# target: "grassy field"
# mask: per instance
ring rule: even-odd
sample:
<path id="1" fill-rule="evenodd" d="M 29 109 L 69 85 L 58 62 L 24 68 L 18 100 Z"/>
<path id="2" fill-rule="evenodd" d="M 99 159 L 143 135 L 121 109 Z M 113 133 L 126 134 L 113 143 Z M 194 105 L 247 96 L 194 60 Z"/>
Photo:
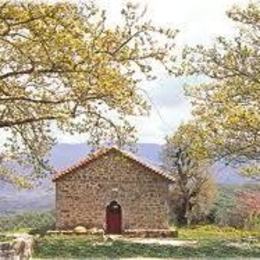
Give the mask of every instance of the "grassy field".
<path id="1" fill-rule="evenodd" d="M 35 257 L 44 258 L 49 258 L 60 257 L 67 258 L 74 257 L 78 258 L 91 257 L 109 257 L 113 258 L 118 257 L 135 257 L 139 256 L 148 257 L 240 257 L 260 257 L 260 232 L 253 232 L 237 230 L 229 228 L 227 229 L 223 229 L 212 226 L 206 226 L 190 229 L 179 229 L 179 239 L 194 240 L 198 241 L 197 245 L 181 246 L 151 244 L 138 244 L 126 241 L 107 241 L 105 242 L 101 236 L 67 236 L 63 235 L 47 236 L 40 238 L 37 243 L 34 254 Z M 250 237 L 258 238 L 258 242 L 245 242 L 244 240 Z"/>
<path id="2" fill-rule="evenodd" d="M 248 230 L 237 229 L 230 227 L 220 227 L 213 225 L 203 225 L 199 226 L 194 226 L 191 228 L 182 228 L 178 229 L 179 239 L 203 240 L 222 240 L 222 239 L 230 241 L 234 240 L 238 240 L 239 241 L 245 238 L 251 237 L 255 237 L 259 239 L 260 239 L 260 230 L 252 230 L 248 231 Z"/>

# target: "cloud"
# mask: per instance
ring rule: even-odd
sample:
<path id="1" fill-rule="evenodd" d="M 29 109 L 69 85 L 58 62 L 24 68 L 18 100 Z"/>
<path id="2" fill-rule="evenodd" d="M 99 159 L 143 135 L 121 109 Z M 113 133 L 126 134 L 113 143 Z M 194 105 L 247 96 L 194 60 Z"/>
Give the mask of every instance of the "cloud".
<path id="1" fill-rule="evenodd" d="M 179 43 L 197 43 L 208 42 L 214 37 L 220 34 L 224 34 L 227 35 L 233 32 L 232 24 L 226 16 L 225 12 L 235 4 L 242 5 L 249 3 L 249 0 L 219 0 L 215 1 L 211 0 L 139 0 L 132 0 L 132 2 L 140 4 L 140 6 L 147 7 L 147 14 L 148 19 L 152 20 L 155 24 L 172 27 L 180 30 L 180 34 L 178 38 Z M 95 1 L 103 8 L 107 10 L 109 24 L 117 24 L 120 19 L 120 11 L 122 7 L 127 1 L 121 0 L 112 1 L 110 0 L 97 0 Z"/>
<path id="2" fill-rule="evenodd" d="M 234 25 L 226 16 L 225 12 L 235 4 L 244 5 L 250 2 L 247 0 L 180 0 L 138 0 L 130 2 L 138 3 L 142 6 L 147 6 L 147 18 L 151 20 L 155 24 L 175 28 L 181 30 L 176 40 L 178 46 L 197 44 L 209 44 L 216 36 L 221 35 L 227 36 L 234 33 Z M 147 92 L 152 101 L 153 107 L 150 116 L 146 118 L 142 117 L 131 119 L 137 129 L 140 142 L 147 142 L 162 143 L 166 135 L 173 133 L 181 123 L 191 119 L 191 106 L 188 100 L 184 95 L 182 86 L 187 83 L 190 84 L 198 82 L 202 79 L 188 78 L 177 79 L 166 76 L 159 71 L 159 80 L 152 82 L 144 82 L 142 86 Z M 107 10 L 108 23 L 112 25 L 118 24 L 120 20 L 120 11 L 126 0 L 96 0 L 95 2 L 103 8 Z M 60 136 L 60 139 L 75 142 L 75 137 L 64 137 Z"/>

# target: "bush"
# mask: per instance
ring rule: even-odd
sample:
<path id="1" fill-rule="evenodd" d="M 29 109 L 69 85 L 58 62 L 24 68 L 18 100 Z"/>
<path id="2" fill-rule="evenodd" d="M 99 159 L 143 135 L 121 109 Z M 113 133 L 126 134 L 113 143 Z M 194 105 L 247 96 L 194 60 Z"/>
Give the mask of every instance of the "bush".
<path id="1" fill-rule="evenodd" d="M 216 224 L 220 226 L 229 226 L 237 228 L 252 229 L 260 229 L 260 195 L 259 186 L 242 186 L 238 187 L 229 186 L 221 188 L 221 192 L 219 192 L 219 196 L 214 208 L 211 213 L 211 221 Z"/>
<path id="2" fill-rule="evenodd" d="M 54 213 L 50 211 L 48 212 L 32 212 L 14 215 L 8 215 L 0 217 L 0 230 L 3 231 L 15 231 L 23 229 L 30 229 L 32 233 L 33 231 L 37 233 L 37 229 L 39 233 L 47 231 L 49 229 L 53 229 L 55 224 L 55 220 Z"/>
<path id="3" fill-rule="evenodd" d="M 211 222 L 216 224 L 220 226 L 229 226 L 230 224 L 231 217 L 231 213 L 233 209 L 235 206 L 235 190 L 236 188 L 232 186 L 223 186 L 221 187 L 220 187 L 216 203 L 210 214 L 210 218 Z"/>
<path id="4" fill-rule="evenodd" d="M 233 212 L 234 217 L 236 217 L 238 221 L 236 223 L 238 227 L 241 227 L 249 229 L 253 229 L 258 228 L 260 229 L 260 191 L 245 191 L 241 192 L 236 193 L 236 205 Z"/>

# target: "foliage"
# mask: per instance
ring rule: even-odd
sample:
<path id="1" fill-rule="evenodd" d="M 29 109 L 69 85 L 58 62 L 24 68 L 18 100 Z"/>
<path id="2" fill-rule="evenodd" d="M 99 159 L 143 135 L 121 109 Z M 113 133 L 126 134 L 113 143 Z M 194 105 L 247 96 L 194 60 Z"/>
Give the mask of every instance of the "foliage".
<path id="1" fill-rule="evenodd" d="M 171 207 L 176 218 L 179 224 L 191 224 L 191 222 L 197 222 L 205 219 L 205 218 L 209 213 L 214 201 L 216 193 L 217 192 L 215 183 L 212 176 L 210 175 L 208 163 L 206 160 L 201 160 L 198 153 L 193 153 L 192 148 L 196 141 L 190 136 L 183 135 L 183 129 L 181 126 L 173 136 L 167 138 L 167 143 L 163 149 L 162 158 L 164 163 L 164 167 L 169 170 L 176 180 L 176 184 L 171 188 Z"/>
<path id="2" fill-rule="evenodd" d="M 30 213 L 26 213 L 14 215 L 9 215 L 11 216 L 5 215 L 1 217 L 0 218 L 0 230 L 3 231 L 18 231 L 22 229 L 32 230 L 37 231 L 42 231 L 42 232 L 48 229 L 52 229 L 54 227 L 55 221 L 54 215 L 53 212 L 39 212 L 41 213 L 33 212 L 28 212 Z"/>
<path id="3" fill-rule="evenodd" d="M 38 258 L 53 258 L 57 257 L 72 258 L 87 258 L 92 257 L 104 258 L 133 257 L 161 257 L 165 258 L 178 257 L 240 257 L 244 256 L 247 257 L 258 257 L 260 254 L 260 248 L 256 244 L 248 245 L 248 244 L 237 247 L 233 245 L 229 244 L 229 240 L 219 239 L 208 239 L 200 240 L 197 246 L 177 246 L 153 244 L 132 243 L 129 241 L 121 241 L 105 242 L 98 238 L 93 238 L 92 242 L 87 236 L 78 236 L 74 237 L 66 236 L 47 236 L 38 240 L 38 245 L 35 249 L 34 256 Z M 218 235 L 218 230 L 214 232 Z"/>
<path id="4" fill-rule="evenodd" d="M 260 191 L 256 192 L 248 191 L 237 192 L 235 200 L 236 200 L 236 206 L 233 213 L 235 219 L 236 216 L 237 218 L 237 226 L 248 228 L 260 229 Z"/>
<path id="5" fill-rule="evenodd" d="M 194 205 L 192 209 L 192 216 L 191 214 L 192 223 L 204 223 L 208 222 L 209 216 L 216 200 L 216 199 L 218 192 L 217 187 L 215 181 L 213 177 L 209 176 L 207 180 L 203 183 L 201 187 L 201 191 L 198 194 L 194 202 L 193 201 Z"/>
<path id="6" fill-rule="evenodd" d="M 237 228 L 252 229 L 252 230 L 260 228 L 259 221 L 259 204 L 260 206 L 259 197 L 259 186 L 249 185 L 245 186 L 240 186 L 236 187 L 232 186 L 228 187 L 228 186 L 220 188 L 219 195 L 211 214 L 212 221 L 216 224 L 220 226 L 228 226 Z"/>
<path id="7" fill-rule="evenodd" d="M 235 193 L 237 189 L 237 187 L 231 186 L 221 186 L 223 187 L 219 187 L 219 190 L 216 202 L 215 203 L 211 213 L 211 218 L 212 222 L 221 227 L 230 226 L 232 221 L 231 217 L 231 213 L 235 207 Z"/>
<path id="8" fill-rule="evenodd" d="M 210 156 L 208 148 L 206 145 L 207 141 L 204 129 L 198 124 L 196 124 L 196 121 L 191 121 L 180 125 L 177 130 L 171 135 L 166 138 L 167 143 L 166 148 L 166 154 L 168 153 L 175 152 L 179 148 L 185 150 L 192 159 L 195 167 L 199 164 L 208 165 L 212 163 L 212 160 Z"/>
<path id="9" fill-rule="evenodd" d="M 216 195 L 217 191 L 215 183 L 212 178 L 209 178 L 201 185 L 200 190 L 196 196 L 189 197 L 190 205 L 188 214 L 185 209 L 183 192 L 179 188 L 178 184 L 173 186 L 170 191 L 170 197 L 169 202 L 171 218 L 173 222 L 178 225 L 184 225 L 193 223 L 203 223 L 208 222 L 209 215 L 211 214 L 214 203 L 216 199 Z M 186 219 L 185 215 L 189 217 Z"/>
<path id="10" fill-rule="evenodd" d="M 203 75 L 207 79 L 207 83 L 186 87 L 187 95 L 192 99 L 194 122 L 191 123 L 199 134 L 198 137 L 192 136 L 197 140 L 201 140 L 201 142 L 206 148 L 206 156 L 212 158 L 239 165 L 244 164 L 243 173 L 253 176 L 259 176 L 259 154 L 260 138 L 259 140 L 260 118 L 259 110 L 260 104 L 260 55 L 259 51 L 260 37 L 259 31 L 260 27 L 260 4 L 256 1 L 251 3 L 244 9 L 236 7 L 230 10 L 227 14 L 230 19 L 237 24 L 237 33 L 235 37 L 229 39 L 224 37 L 218 37 L 215 43 L 211 47 L 199 45 L 194 47 L 187 47 L 183 53 L 183 61 L 179 73 L 182 75 Z M 201 154 L 201 145 L 198 145 L 198 154 Z"/>
<path id="11" fill-rule="evenodd" d="M 108 27 L 106 20 L 106 14 L 91 2 L 77 4 L 73 3 L 41 3 L 5 1 L 0 4 L 0 129 L 9 137 L 4 142 L 5 148 L 2 152 L 3 159 L 8 161 L 15 160 L 27 165 L 35 165 L 34 173 L 42 173 L 42 168 L 46 168 L 44 157 L 55 141 L 53 129 L 73 134 L 85 134 L 91 143 L 97 145 L 103 141 L 116 142 L 120 145 L 134 138 L 134 128 L 127 122 L 127 116 L 146 114 L 149 108 L 146 98 L 139 88 L 140 82 L 145 78 L 149 80 L 154 79 L 155 73 L 158 64 L 169 70 L 174 60 L 173 50 L 176 31 L 157 27 L 144 19 L 145 12 L 131 3 L 126 4 L 121 13 L 122 20 L 119 26 Z M 11 173 L 2 175 L 1 169 L 0 178 L 5 181 L 16 182 Z"/>

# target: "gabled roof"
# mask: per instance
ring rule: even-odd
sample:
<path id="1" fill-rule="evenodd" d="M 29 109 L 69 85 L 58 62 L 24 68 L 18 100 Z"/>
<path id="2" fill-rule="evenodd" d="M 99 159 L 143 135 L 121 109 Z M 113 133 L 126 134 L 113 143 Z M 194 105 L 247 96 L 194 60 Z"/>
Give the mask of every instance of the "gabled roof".
<path id="1" fill-rule="evenodd" d="M 168 173 L 167 173 L 163 171 L 159 168 L 152 165 L 140 159 L 135 155 L 134 154 L 127 151 L 122 150 L 116 147 L 108 147 L 110 148 L 106 148 L 100 149 L 95 152 L 90 154 L 86 157 L 79 161 L 75 164 L 68 168 L 64 170 L 56 172 L 53 178 L 54 182 L 63 176 L 67 174 L 72 173 L 81 168 L 83 168 L 89 164 L 90 163 L 107 154 L 112 151 L 116 151 L 123 155 L 125 157 L 135 162 L 153 172 L 173 182 L 175 181 L 175 178 Z"/>

